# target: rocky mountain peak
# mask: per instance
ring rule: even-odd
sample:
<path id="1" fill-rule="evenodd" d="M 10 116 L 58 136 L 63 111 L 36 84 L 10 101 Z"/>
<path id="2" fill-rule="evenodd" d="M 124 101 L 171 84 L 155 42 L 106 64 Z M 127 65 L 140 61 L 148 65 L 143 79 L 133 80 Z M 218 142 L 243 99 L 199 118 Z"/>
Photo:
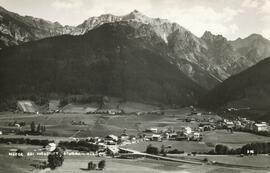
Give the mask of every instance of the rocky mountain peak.
<path id="1" fill-rule="evenodd" d="M 206 41 L 212 41 L 210 42 L 216 41 L 220 41 L 227 42 L 227 39 L 221 35 L 215 35 L 213 34 L 209 31 L 205 31 L 202 37 L 200 38 Z"/>
<path id="2" fill-rule="evenodd" d="M 262 35 L 253 33 L 253 34 L 250 35 L 246 38 L 253 39 L 263 39 L 263 36 Z"/>
<path id="3" fill-rule="evenodd" d="M 146 23 L 150 23 L 151 19 L 152 18 L 148 18 L 150 17 L 144 15 L 140 12 L 137 10 L 136 10 L 132 11 L 132 12 L 128 14 L 123 16 L 122 19 L 123 20 L 128 20 L 126 21 L 133 20 L 139 22 Z"/>

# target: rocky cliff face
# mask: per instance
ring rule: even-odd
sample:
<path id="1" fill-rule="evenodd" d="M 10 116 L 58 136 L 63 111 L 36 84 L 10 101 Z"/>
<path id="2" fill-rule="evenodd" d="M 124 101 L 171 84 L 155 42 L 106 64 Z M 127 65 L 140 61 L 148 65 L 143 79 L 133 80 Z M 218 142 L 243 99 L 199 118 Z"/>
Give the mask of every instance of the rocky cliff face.
<path id="1" fill-rule="evenodd" d="M 8 11 L 1 7 L 0 8 L 0 48 L 16 45 L 26 42 L 32 41 L 48 37 L 51 37 L 60 35 L 65 34 L 70 32 L 70 30 L 74 30 L 74 28 L 69 26 L 67 26 L 63 27 L 63 26 L 56 22 L 54 23 L 41 19 L 28 16 L 21 16 L 15 13 L 11 12 Z"/>
<path id="2" fill-rule="evenodd" d="M 210 32 L 208 31 L 207 30 L 201 38 L 203 40 L 204 40 L 207 46 L 206 56 L 208 57 L 209 69 L 211 71 L 218 76 L 222 80 L 224 80 L 234 74 L 236 74 L 240 72 L 253 65 L 255 64 L 251 61 L 251 60 L 234 49 L 234 48 L 226 38 L 221 35 L 214 35 Z"/>

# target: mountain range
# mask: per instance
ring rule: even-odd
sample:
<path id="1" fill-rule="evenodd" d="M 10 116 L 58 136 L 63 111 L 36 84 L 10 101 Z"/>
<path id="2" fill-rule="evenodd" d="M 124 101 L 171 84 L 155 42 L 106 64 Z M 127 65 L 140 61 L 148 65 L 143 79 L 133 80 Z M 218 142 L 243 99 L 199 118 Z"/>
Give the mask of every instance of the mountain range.
<path id="1" fill-rule="evenodd" d="M 57 36 L 66 34 L 75 35 L 82 35 L 95 28 L 100 26 L 105 23 L 111 23 L 119 21 L 130 23 L 133 21 L 137 21 L 137 25 L 144 24 L 150 25 L 157 35 L 161 37 L 167 45 L 168 49 L 168 54 L 174 59 L 180 70 L 201 86 L 207 89 L 213 88 L 214 86 L 230 76 L 239 72 L 253 65 L 269 55 L 270 51 L 270 41 L 259 35 L 252 35 L 244 39 L 238 39 L 234 41 L 229 41 L 221 35 L 214 35 L 207 30 L 201 38 L 199 38 L 183 27 L 176 23 L 172 23 L 167 20 L 156 18 L 151 18 L 146 16 L 135 10 L 129 14 L 122 16 L 117 16 L 109 14 L 105 14 L 97 17 L 90 17 L 81 24 L 75 27 L 73 26 L 63 26 L 56 22 L 54 23 L 45 20 L 27 16 L 21 16 L 15 13 L 7 11 L 3 8 L 0 8 L 0 18 L 1 22 L 0 31 L 0 44 L 1 48 L 8 46 L 22 44 L 20 43 L 37 40 L 44 38 Z"/>
<path id="2" fill-rule="evenodd" d="M 154 100 L 159 102 L 189 104 L 196 103 L 199 97 L 219 85 L 223 81 L 249 68 L 270 55 L 270 41 L 258 34 L 252 34 L 246 38 L 230 41 L 221 35 L 215 35 L 207 30 L 202 37 L 197 37 L 188 30 L 176 23 L 163 19 L 148 17 L 136 10 L 126 15 L 118 16 L 107 14 L 96 17 L 90 17 L 78 26 L 63 26 L 57 22 L 52 22 L 37 18 L 17 14 L 0 7 L 0 42 L 1 80 L 2 86 L 1 90 L 6 96 L 12 93 L 19 93 L 23 91 L 44 93 L 48 92 L 93 93 L 113 95 L 129 99 L 145 99 Z M 122 96 L 119 89 L 123 90 Z M 162 87 L 166 91 L 162 93 Z M 50 68 L 42 67 L 46 65 Z M 45 91 L 47 87 L 49 91 Z"/>

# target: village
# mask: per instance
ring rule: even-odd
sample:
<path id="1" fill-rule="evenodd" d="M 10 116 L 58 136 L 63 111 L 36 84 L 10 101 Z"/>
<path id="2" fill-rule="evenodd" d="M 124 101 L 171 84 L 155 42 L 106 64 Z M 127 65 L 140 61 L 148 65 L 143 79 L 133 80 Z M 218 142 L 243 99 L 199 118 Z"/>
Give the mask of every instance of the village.
<path id="1" fill-rule="evenodd" d="M 61 109 L 56 105 L 60 102 L 52 101 L 46 112 L 38 110 L 34 103 L 30 101 L 18 101 L 16 112 L 7 114 L 11 117 L 6 117 L 5 114 L 1 115 L 0 134 L 0 145 L 7 147 L 9 152 L 21 153 L 20 145 L 36 145 L 41 146 L 37 151 L 52 152 L 59 147 L 64 148 L 66 157 L 70 158 L 72 154 L 79 152 L 78 155 L 89 156 L 97 158 L 128 159 L 135 159 L 142 158 L 163 160 L 167 162 L 175 162 L 179 163 L 204 165 L 221 164 L 215 156 L 221 154 L 239 156 L 263 154 L 267 154 L 268 150 L 260 150 L 255 147 L 244 148 L 257 141 L 259 145 L 268 145 L 270 142 L 270 127 L 268 122 L 257 122 L 237 115 L 233 118 L 223 118 L 212 112 L 207 112 L 197 109 L 192 106 L 182 109 L 154 109 L 151 107 L 147 109 L 143 109 L 137 105 L 132 107 L 121 109 L 116 107 L 110 108 L 105 106 L 101 109 L 95 109 L 89 106 L 69 105 Z M 220 150 L 219 147 L 223 147 L 226 151 Z M 41 160 L 48 159 L 44 155 Z"/>

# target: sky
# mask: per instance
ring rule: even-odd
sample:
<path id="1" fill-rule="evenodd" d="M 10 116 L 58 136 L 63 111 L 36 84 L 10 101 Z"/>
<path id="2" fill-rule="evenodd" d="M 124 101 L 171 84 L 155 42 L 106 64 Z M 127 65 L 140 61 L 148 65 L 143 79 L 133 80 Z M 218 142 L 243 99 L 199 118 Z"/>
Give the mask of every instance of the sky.
<path id="1" fill-rule="evenodd" d="M 150 17 L 166 19 L 179 24 L 198 36 L 202 36 L 205 31 L 210 31 L 214 34 L 220 34 L 231 40 L 237 39 L 238 37 L 243 38 L 253 33 L 260 34 L 269 39 L 270 39 L 270 0 L 0 0 L 0 5 L 10 11 L 23 15 L 27 15 L 45 19 L 53 22 L 57 21 L 63 25 L 78 25 L 88 18 L 93 16 L 97 16 L 108 13 L 116 15 L 125 15 L 136 9 L 142 13 Z"/>

